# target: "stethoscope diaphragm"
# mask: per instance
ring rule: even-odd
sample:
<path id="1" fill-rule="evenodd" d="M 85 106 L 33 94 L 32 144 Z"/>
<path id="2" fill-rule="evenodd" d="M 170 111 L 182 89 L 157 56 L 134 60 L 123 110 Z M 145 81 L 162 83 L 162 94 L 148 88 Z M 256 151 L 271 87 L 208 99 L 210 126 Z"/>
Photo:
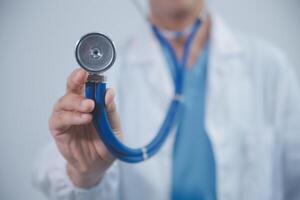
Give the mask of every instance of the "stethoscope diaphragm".
<path id="1" fill-rule="evenodd" d="M 100 73 L 107 70 L 108 69 L 113 65 L 116 58 L 116 52 L 115 47 L 111 39 L 105 35 L 100 33 L 90 33 L 85 35 L 77 42 L 75 53 L 76 59 L 79 65 L 87 71 L 91 73 Z"/>

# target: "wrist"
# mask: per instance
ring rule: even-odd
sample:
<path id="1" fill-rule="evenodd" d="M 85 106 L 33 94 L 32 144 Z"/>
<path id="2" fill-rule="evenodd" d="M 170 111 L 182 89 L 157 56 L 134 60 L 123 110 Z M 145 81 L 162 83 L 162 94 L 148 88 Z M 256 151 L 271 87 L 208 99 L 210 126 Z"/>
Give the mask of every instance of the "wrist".
<path id="1" fill-rule="evenodd" d="M 87 189 L 97 185 L 100 182 L 103 175 L 102 173 L 84 173 L 80 172 L 75 168 L 69 164 L 67 164 L 67 173 L 72 183 L 77 187 Z"/>

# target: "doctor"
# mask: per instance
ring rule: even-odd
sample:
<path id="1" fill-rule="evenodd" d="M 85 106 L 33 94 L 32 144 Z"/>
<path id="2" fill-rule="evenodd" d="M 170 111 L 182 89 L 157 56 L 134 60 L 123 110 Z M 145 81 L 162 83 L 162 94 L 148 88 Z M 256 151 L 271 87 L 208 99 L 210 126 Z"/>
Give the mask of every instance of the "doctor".
<path id="1" fill-rule="evenodd" d="M 152 200 L 156 199 L 261 200 L 300 199 L 300 90 L 294 73 L 281 51 L 263 41 L 232 32 L 216 14 L 204 15 L 204 0 L 149 0 L 150 10 L 149 19 L 153 27 L 149 26 L 146 34 L 139 34 L 127 42 L 122 52 L 118 52 L 119 65 L 113 67 L 108 77 L 113 89 L 108 89 L 105 100 L 110 122 L 117 136 L 127 144 L 132 146 L 149 142 L 160 127 L 173 94 L 176 65 L 183 59 L 188 38 L 194 34 L 184 69 L 183 105 L 181 109 L 176 128 L 157 155 L 147 161 L 137 164 L 129 164 L 115 160 L 99 138 L 91 122 L 94 102 L 83 97 L 83 90 L 87 75 L 83 70 L 77 69 L 68 77 L 66 93 L 55 105 L 49 121 L 50 131 L 55 142 L 46 146 L 38 160 L 34 174 L 34 184 L 51 199 L 97 199 Z M 167 43 L 162 42 L 159 37 L 164 38 Z M 115 90 L 118 98 L 114 102 Z M 172 59 L 173 52 L 176 58 Z M 202 22 L 196 26 L 197 21 Z"/>

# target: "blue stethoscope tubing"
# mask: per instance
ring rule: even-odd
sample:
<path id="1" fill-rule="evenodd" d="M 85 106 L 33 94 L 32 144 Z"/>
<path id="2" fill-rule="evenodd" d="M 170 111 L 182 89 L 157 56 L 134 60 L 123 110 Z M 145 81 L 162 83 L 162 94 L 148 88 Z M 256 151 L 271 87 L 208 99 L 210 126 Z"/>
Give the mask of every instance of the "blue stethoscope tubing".
<path id="1" fill-rule="evenodd" d="M 143 148 L 133 149 L 126 146 L 117 138 L 111 128 L 105 108 L 104 98 L 106 89 L 106 83 L 97 83 L 87 82 L 86 85 L 86 97 L 95 101 L 95 108 L 93 112 L 93 123 L 100 137 L 107 148 L 115 157 L 125 162 L 134 163 L 140 162 L 149 158 L 155 154 L 160 148 L 167 137 L 172 127 L 175 117 L 177 109 L 179 105 L 179 101 L 172 101 L 168 111 L 167 116 L 164 121 L 157 135 L 150 144 Z"/>
<path id="2" fill-rule="evenodd" d="M 175 95 L 168 108 L 166 116 L 155 138 L 147 145 L 141 148 L 130 148 L 124 145 L 117 137 L 114 133 L 110 125 L 105 107 L 105 102 L 106 82 L 87 82 L 86 85 L 85 92 L 86 98 L 91 99 L 95 101 L 95 107 L 93 111 L 93 123 L 101 139 L 111 154 L 122 161 L 130 163 L 137 163 L 146 160 L 156 154 L 163 144 L 170 133 L 175 124 L 177 115 L 181 101 L 181 97 L 183 90 L 184 71 L 188 61 L 189 55 L 190 47 L 199 27 L 201 26 L 201 22 L 199 18 L 195 23 L 189 36 L 184 46 L 182 60 L 178 61 L 175 53 L 170 43 L 163 37 L 158 28 L 153 25 L 152 28 L 154 33 L 161 45 L 165 46 L 170 51 L 175 69 L 176 69 L 174 81 L 175 89 Z"/>

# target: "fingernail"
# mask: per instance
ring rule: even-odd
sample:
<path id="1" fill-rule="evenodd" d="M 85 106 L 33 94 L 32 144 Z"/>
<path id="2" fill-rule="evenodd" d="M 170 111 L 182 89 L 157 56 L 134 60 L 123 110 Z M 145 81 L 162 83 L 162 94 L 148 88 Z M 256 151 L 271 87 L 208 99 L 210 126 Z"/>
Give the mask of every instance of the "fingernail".
<path id="1" fill-rule="evenodd" d="M 75 75 L 75 78 L 74 78 L 76 82 L 80 82 L 82 78 L 80 72 L 81 71 L 77 71 Z"/>

